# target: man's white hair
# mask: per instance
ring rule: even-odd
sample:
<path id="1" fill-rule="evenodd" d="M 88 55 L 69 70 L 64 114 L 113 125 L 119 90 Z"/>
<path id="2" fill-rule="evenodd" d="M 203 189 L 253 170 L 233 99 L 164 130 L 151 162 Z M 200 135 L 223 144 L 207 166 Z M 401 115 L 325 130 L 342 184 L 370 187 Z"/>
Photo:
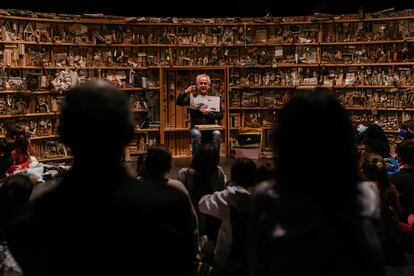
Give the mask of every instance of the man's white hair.
<path id="1" fill-rule="evenodd" d="M 209 76 L 210 75 L 204 74 L 199 74 L 198 76 L 197 74 L 196 81 L 198 85 L 200 78 L 204 77 L 207 78 L 207 81 L 209 85 L 211 84 L 211 80 Z"/>

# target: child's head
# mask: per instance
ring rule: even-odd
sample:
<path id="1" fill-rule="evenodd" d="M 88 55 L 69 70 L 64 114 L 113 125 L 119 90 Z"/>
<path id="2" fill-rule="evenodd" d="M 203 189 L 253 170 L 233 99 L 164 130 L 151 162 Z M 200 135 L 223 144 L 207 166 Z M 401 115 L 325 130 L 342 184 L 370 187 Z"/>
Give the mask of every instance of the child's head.
<path id="1" fill-rule="evenodd" d="M 144 164 L 146 171 L 150 177 L 158 177 L 163 176 L 171 170 L 172 155 L 170 151 L 163 145 L 159 144 L 155 144 L 148 149 L 145 159 Z"/>
<path id="2" fill-rule="evenodd" d="M 10 156 L 12 152 L 15 147 L 15 143 L 14 143 L 13 139 L 12 139 L 8 137 L 2 137 L 4 138 L 0 138 L 0 155 L 3 156 Z"/>
<path id="3" fill-rule="evenodd" d="M 257 172 L 257 167 L 255 163 L 251 160 L 247 158 L 240 158 L 236 159 L 231 168 L 231 181 L 236 185 L 244 187 L 251 187 L 255 185 L 256 184 Z"/>
<path id="4" fill-rule="evenodd" d="M 29 142 L 26 138 L 25 136 L 17 136 L 15 140 L 15 146 L 16 150 L 20 151 L 21 153 L 26 154 L 28 155 L 29 147 Z"/>
<path id="5" fill-rule="evenodd" d="M 13 138 L 14 140 L 19 139 L 19 140 L 26 139 L 27 139 L 26 132 L 26 126 L 20 123 L 17 124 L 12 126 L 11 126 L 8 131 L 8 136 Z"/>
<path id="6" fill-rule="evenodd" d="M 396 150 L 397 156 L 398 154 L 399 163 L 404 164 L 414 164 L 414 142 L 407 140 L 408 141 L 404 141 L 398 144 Z"/>
<path id="7" fill-rule="evenodd" d="M 29 200 L 33 189 L 33 184 L 27 176 L 16 174 L 18 175 L 12 175 L 6 178 L 0 187 L 0 207 L 1 219 L 9 215 L 23 207 Z"/>
<path id="8" fill-rule="evenodd" d="M 260 165 L 258 168 L 258 172 L 257 181 L 258 183 L 263 181 L 271 179 L 274 175 L 273 176 L 274 171 L 269 163 L 267 163 Z"/>
<path id="9" fill-rule="evenodd" d="M 377 181 L 379 176 L 387 176 L 385 163 L 381 155 L 380 155 L 376 153 L 367 153 L 362 157 L 361 164 L 361 174 L 364 180 L 373 181 Z"/>
<path id="10" fill-rule="evenodd" d="M 217 167 L 219 163 L 220 157 L 218 152 L 212 144 L 206 144 L 201 146 L 201 147 L 196 153 L 192 160 L 191 167 L 199 173 L 203 174 L 208 173 L 210 173 L 217 169 Z"/>

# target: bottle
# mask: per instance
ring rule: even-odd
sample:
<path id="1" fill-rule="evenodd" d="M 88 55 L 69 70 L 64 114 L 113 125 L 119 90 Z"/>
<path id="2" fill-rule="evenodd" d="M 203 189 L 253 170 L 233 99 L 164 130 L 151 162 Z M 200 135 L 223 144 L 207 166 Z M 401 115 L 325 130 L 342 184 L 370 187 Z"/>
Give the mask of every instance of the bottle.
<path id="1" fill-rule="evenodd" d="M 43 68 L 41 77 L 40 78 L 40 88 L 47 88 L 48 86 L 48 76 L 46 72 L 45 68 Z"/>

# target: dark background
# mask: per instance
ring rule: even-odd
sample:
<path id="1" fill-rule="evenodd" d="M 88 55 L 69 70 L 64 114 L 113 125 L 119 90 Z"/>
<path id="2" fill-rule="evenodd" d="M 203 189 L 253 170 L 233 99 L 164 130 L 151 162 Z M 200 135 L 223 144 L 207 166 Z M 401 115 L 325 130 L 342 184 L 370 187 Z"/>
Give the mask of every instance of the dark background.
<path id="1" fill-rule="evenodd" d="M 279 16 L 310 15 L 316 12 L 322 12 L 338 14 L 345 13 L 358 13 L 358 10 L 361 6 L 365 12 L 374 12 L 393 7 L 399 10 L 407 8 L 414 8 L 414 4 L 408 4 L 413 0 L 380 0 L 376 1 L 370 0 L 346 0 L 338 1 L 330 0 L 322 1 L 286 0 L 282 1 L 248 0 L 239 1 L 211 0 L 197 1 L 183 0 L 179 1 L 169 0 L 147 0 L 143 1 L 131 0 L 102 0 L 98 2 L 85 0 L 30 0 L 1 0 L 0 8 L 6 8 L 25 9 L 33 11 L 80 14 L 85 13 L 102 13 L 110 15 L 139 16 L 172 17 L 260 17 L 268 14 L 272 16 Z"/>

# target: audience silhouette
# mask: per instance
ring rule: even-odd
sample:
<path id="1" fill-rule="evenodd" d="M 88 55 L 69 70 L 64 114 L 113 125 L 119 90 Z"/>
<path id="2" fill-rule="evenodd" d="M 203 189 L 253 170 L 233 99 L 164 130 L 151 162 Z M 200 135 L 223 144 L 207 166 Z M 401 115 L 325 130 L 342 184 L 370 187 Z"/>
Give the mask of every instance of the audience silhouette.
<path id="1" fill-rule="evenodd" d="M 0 185 L 0 275 L 8 275 L 19 276 L 24 274 L 21 268 L 17 263 L 13 256 L 10 252 L 7 241 L 7 236 L 5 233 L 4 228 L 8 221 L 10 219 L 26 205 L 30 198 L 33 189 L 33 185 L 28 176 L 17 174 L 3 179 Z"/>
<path id="2" fill-rule="evenodd" d="M 253 190 L 256 183 L 257 173 L 257 166 L 253 161 L 247 158 L 239 158 L 232 164 L 231 171 L 231 179 L 225 189 L 211 194 L 204 195 L 199 202 L 199 208 L 201 212 L 215 217 L 221 220 L 221 224 L 216 246 L 215 251 L 216 267 L 217 275 L 228 276 L 243 276 L 248 274 L 247 265 L 247 233 L 249 212 Z"/>
<path id="3" fill-rule="evenodd" d="M 280 111 L 274 130 L 274 144 L 276 152 L 275 165 L 275 176 L 272 180 L 264 182 L 257 187 L 253 200 L 250 227 L 250 275 L 287 275 L 291 276 L 300 275 L 384 275 L 384 262 L 380 243 L 374 223 L 374 215 L 362 209 L 364 205 L 360 201 L 363 196 L 359 182 L 357 152 L 354 141 L 353 128 L 347 113 L 335 99 L 322 91 L 306 92 L 295 95 Z"/>
<path id="4" fill-rule="evenodd" d="M 128 173 L 120 162 L 123 150 L 132 137 L 134 126 L 128 100 L 116 87 L 102 80 L 97 80 L 84 83 L 68 91 L 62 105 L 59 132 L 62 140 L 72 151 L 74 158 L 73 166 L 54 189 L 33 200 L 23 212 L 13 219 L 7 228 L 10 249 L 26 275 L 173 275 L 191 275 L 193 263 L 193 249 L 191 215 L 191 209 L 188 198 L 176 189 L 141 183 Z"/>

